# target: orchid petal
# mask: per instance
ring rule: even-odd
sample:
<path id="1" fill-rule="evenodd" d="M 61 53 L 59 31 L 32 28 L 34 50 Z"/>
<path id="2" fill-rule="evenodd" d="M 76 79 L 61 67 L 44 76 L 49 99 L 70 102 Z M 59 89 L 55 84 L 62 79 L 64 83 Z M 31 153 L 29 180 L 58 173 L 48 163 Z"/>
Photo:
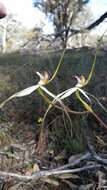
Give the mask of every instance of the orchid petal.
<path id="1" fill-rule="evenodd" d="M 54 103 L 58 101 L 60 104 L 61 102 L 61 101 L 59 97 L 58 98 L 58 94 L 57 96 L 52 93 L 45 88 L 44 86 L 40 86 L 40 88 L 50 96 L 55 99 L 51 102 Z"/>
<path id="2" fill-rule="evenodd" d="M 13 97 L 11 98 L 17 97 L 21 97 L 26 96 L 30 94 L 36 90 L 38 87 L 39 89 L 39 85 L 34 85 L 32 86 L 27 88 L 17 93 L 10 97 Z"/>
<path id="3" fill-rule="evenodd" d="M 84 90 L 83 90 L 79 88 L 78 89 L 89 101 L 91 104 L 91 100 Z"/>
<path id="4" fill-rule="evenodd" d="M 66 91 L 68 92 L 64 93 L 65 94 L 60 97 L 61 100 L 64 99 L 69 96 L 75 92 L 77 92 L 75 91 L 79 88 L 76 87 L 74 87 L 72 88 Z"/>
<path id="5" fill-rule="evenodd" d="M 41 73 L 37 71 L 36 73 L 40 78 L 41 79 L 42 79 L 43 81 L 44 77 Z"/>
<path id="6" fill-rule="evenodd" d="M 55 99 L 56 97 L 56 95 L 55 95 L 48 90 L 43 86 L 40 86 L 40 88 L 44 91 L 50 96 Z"/>
<path id="7" fill-rule="evenodd" d="M 11 96 L 0 105 L 0 107 L 1 109 L 4 105 L 6 103 L 10 100 L 16 97 L 21 97 L 26 96 L 30 94 L 38 88 L 39 88 L 39 85 L 34 85 L 32 86 L 27 88 L 19 92 L 14 94 Z"/>
<path id="8" fill-rule="evenodd" d="M 59 98 L 68 92 L 70 89 L 69 89 L 67 90 L 66 90 L 58 94 L 57 97 Z"/>

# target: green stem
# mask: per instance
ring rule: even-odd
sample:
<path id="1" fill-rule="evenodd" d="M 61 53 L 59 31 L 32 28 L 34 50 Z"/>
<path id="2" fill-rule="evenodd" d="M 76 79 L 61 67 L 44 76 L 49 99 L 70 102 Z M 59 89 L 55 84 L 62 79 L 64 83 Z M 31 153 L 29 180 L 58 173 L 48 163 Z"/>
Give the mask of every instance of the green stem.
<path id="1" fill-rule="evenodd" d="M 51 78 L 48 82 L 49 83 L 55 78 L 62 63 L 62 61 L 64 57 L 66 49 L 66 47 L 63 51 L 63 52 L 59 61 L 58 65 L 55 70 L 52 77 Z"/>
<path id="2" fill-rule="evenodd" d="M 79 90 L 77 90 L 76 93 L 76 95 L 79 100 L 82 104 L 86 110 L 92 113 L 93 111 L 91 107 L 80 97 Z"/>
<path id="3" fill-rule="evenodd" d="M 44 99 L 48 104 L 51 104 L 51 100 L 46 96 L 44 94 L 41 89 L 42 88 L 38 88 L 38 91 L 39 93 Z"/>
<path id="4" fill-rule="evenodd" d="M 88 110 L 97 120 L 106 130 L 107 128 L 107 126 L 100 118 L 92 109 L 80 96 L 78 89 L 76 92 L 76 95 L 80 102 L 82 103 L 86 110 Z"/>
<path id="5" fill-rule="evenodd" d="M 84 86 L 86 86 L 90 81 L 91 80 L 94 69 L 96 61 L 98 50 L 97 48 L 95 55 L 92 66 L 91 70 L 88 76 L 88 79 L 86 81 Z"/>

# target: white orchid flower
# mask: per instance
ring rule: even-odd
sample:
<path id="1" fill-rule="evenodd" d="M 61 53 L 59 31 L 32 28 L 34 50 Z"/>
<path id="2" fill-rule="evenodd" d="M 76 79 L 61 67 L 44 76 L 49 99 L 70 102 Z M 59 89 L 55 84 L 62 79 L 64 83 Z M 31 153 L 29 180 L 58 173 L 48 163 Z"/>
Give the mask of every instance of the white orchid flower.
<path id="1" fill-rule="evenodd" d="M 6 103 L 10 100 L 16 97 L 21 97 L 29 95 L 39 88 L 40 88 L 44 91 L 50 96 L 54 98 L 55 98 L 55 95 L 53 94 L 44 87 L 42 89 L 42 86 L 48 83 L 49 77 L 48 73 L 47 73 L 45 70 L 43 74 L 42 74 L 38 72 L 35 73 L 40 77 L 39 83 L 38 81 L 37 85 L 34 85 L 27 88 L 21 91 L 16 93 L 11 96 L 0 105 L 0 108 L 2 108 L 5 104 Z"/>
<path id="2" fill-rule="evenodd" d="M 75 76 L 76 80 L 77 78 L 77 83 L 74 87 L 62 92 L 63 93 L 58 94 L 56 97 L 55 101 L 57 101 L 57 98 L 61 100 L 62 100 L 68 97 L 77 91 L 78 91 L 86 97 L 89 102 L 91 102 L 91 100 L 87 94 L 87 92 L 82 89 L 81 88 L 85 86 L 86 81 L 84 76 L 79 76 L 81 77 Z"/>

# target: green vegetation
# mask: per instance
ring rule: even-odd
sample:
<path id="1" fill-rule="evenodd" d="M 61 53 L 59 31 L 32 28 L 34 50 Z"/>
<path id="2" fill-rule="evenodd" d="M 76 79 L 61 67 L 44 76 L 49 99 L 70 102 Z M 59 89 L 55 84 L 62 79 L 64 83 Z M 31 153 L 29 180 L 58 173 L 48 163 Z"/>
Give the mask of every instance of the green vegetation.
<path id="1" fill-rule="evenodd" d="M 5 157 L 7 158 L 4 168 L 9 164 L 7 159 L 11 159 L 13 164 L 24 158 L 22 158 L 26 151 L 30 151 L 30 156 L 38 155 L 46 167 L 50 169 L 51 164 L 55 165 L 55 167 L 60 166 L 66 163 L 70 156 L 82 153 L 87 150 L 87 129 L 93 138 L 92 143 L 96 140 L 102 144 L 102 140 L 99 136 L 99 132 L 105 130 L 102 126 L 107 126 L 100 121 L 102 120 L 106 124 L 106 113 L 104 107 L 106 108 L 107 85 L 106 80 L 107 61 L 105 52 L 99 49 L 93 74 L 91 73 L 96 50 L 95 49 L 81 48 L 83 49 L 67 50 L 66 51 L 59 70 L 55 74 L 55 69 L 57 68 L 62 52 L 54 52 L 42 53 L 39 55 L 26 53 L 21 53 L 17 52 L 0 56 L 0 75 L 1 103 L 6 100 L 12 100 L 5 103 L 1 110 L 1 118 L 0 116 L 1 130 L 0 139 L 1 147 L 6 145 Z M 27 159 L 31 161 L 27 165 L 23 164 L 21 171 L 27 172 L 31 174 L 33 172 L 35 163 L 27 155 Z M 49 178 L 51 186 L 47 187 L 51 189 L 53 183 L 59 183 L 58 178 Z M 25 151 L 25 145 L 28 145 L 27 149 Z M 18 149 L 20 156 L 17 153 L 16 149 Z M 59 103 L 54 105 L 55 101 Z M 85 177 L 86 183 L 88 177 Z M 86 88 L 81 89 L 84 85 Z M 56 97 L 52 94 L 59 95 Z M 47 73 L 49 73 L 49 80 L 47 74 Z M 44 79 L 46 84 L 44 87 Z M 91 92 L 94 96 L 90 96 Z M 10 164 L 7 168 L 11 168 Z M 2 127 L 2 122 L 5 125 Z M 104 70 L 101 69 L 103 65 Z M 24 91 L 27 87 L 29 89 Z M 37 164 L 37 171 L 39 167 Z M 31 89 L 33 85 L 34 89 Z M 34 91 L 38 88 L 38 91 Z M 30 95 L 25 97 L 24 95 Z M 97 100 L 93 97 L 97 97 Z M 89 105 L 91 100 L 91 106 Z M 64 107 L 65 104 L 68 107 Z M 87 111 L 93 114 L 87 113 Z M 64 106 L 62 103 L 63 99 Z M 70 92 L 71 98 L 69 95 Z"/>
<path id="2" fill-rule="evenodd" d="M 57 65 L 59 61 L 61 53 L 56 54 L 56 52 L 39 55 L 19 54 L 21 53 L 17 52 L 12 54 L 8 54 L 0 57 L 0 70 L 5 76 L 1 80 L 1 84 L 4 78 L 2 86 L 4 87 L 0 89 L 2 94 L 1 98 L 1 102 L 10 96 L 14 93 L 19 91 L 26 87 L 26 88 L 36 84 L 38 82 L 38 78 L 36 74 L 37 71 L 43 72 L 45 70 L 52 76 Z M 67 50 L 65 54 L 64 59 L 59 71 L 56 77 L 52 82 L 52 84 L 49 84 L 47 88 L 56 94 L 72 87 L 76 84 L 76 80 L 72 77 L 75 75 L 79 76 L 83 75 L 87 78 L 93 62 L 95 51 L 87 48 L 82 48 L 84 49 Z M 12 100 L 13 101 L 8 103 L 3 109 L 8 113 L 7 115 L 14 121 L 19 121 L 28 120 L 28 122 L 32 122 L 32 117 L 36 124 L 40 116 L 42 118 L 46 110 L 47 105 L 43 101 L 38 94 L 32 93 L 34 94 L 29 96 L 29 97 Z M 105 60 L 103 55 L 102 57 L 102 52 L 104 55 L 104 52 L 99 51 L 96 62 L 95 70 L 92 76 L 92 80 L 87 87 L 87 91 L 92 93 L 94 96 L 98 97 L 97 94 L 101 97 L 106 95 L 106 84 L 104 80 L 100 80 L 100 83 L 98 78 L 102 79 L 106 76 L 106 57 Z M 70 106 L 71 110 L 81 111 L 82 109 L 78 101 L 77 102 L 74 96 L 72 98 L 68 97 L 66 101 L 67 105 Z M 82 136 L 80 140 L 78 136 L 78 141 L 80 141 L 84 144 L 85 143 L 81 141 L 83 137 Z M 73 126 L 78 125 L 75 119 Z M 98 87 L 103 85 L 103 91 Z M 101 73 L 102 64 L 103 64 L 103 68 L 105 68 Z M 81 123 L 81 119 L 78 119 L 78 123 Z M 74 144 L 75 140 L 74 138 L 71 144 Z M 64 130 L 62 126 L 59 130 Z M 80 128 L 82 127 L 82 124 L 79 124 Z M 105 93 L 103 92 L 105 87 Z M 101 65 L 98 60 L 102 63 Z M 100 74 L 102 76 L 99 76 L 99 72 Z M 8 80 L 6 79 L 8 75 Z M 80 149 L 77 147 L 78 151 Z M 79 143 L 81 147 L 81 143 Z M 56 93 L 55 90 L 53 90 L 56 89 Z M 58 133 L 61 134 L 61 132 Z M 76 152 L 76 146 L 75 149 Z M 97 92 L 96 90 L 97 87 Z M 98 110 L 99 111 L 100 107 Z M 72 116 L 71 119 L 72 121 Z"/>

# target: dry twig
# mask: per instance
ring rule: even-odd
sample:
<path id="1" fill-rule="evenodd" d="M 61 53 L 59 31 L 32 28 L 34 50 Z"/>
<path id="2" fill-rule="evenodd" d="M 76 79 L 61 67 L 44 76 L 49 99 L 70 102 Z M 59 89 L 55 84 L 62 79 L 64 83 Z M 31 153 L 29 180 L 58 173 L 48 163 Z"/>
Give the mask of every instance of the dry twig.
<path id="1" fill-rule="evenodd" d="M 74 173 L 78 173 L 86 170 L 90 170 L 97 169 L 101 168 L 101 165 L 99 164 L 93 164 L 95 165 L 90 165 L 74 169 L 60 170 L 54 170 L 56 169 L 47 171 L 41 171 L 37 172 L 32 175 L 22 175 L 14 173 L 8 172 L 6 172 L 0 171 L 0 174 L 1 178 L 13 178 L 18 180 L 27 181 L 36 181 L 40 179 L 41 178 L 55 175 L 56 176 L 63 174 Z"/>

